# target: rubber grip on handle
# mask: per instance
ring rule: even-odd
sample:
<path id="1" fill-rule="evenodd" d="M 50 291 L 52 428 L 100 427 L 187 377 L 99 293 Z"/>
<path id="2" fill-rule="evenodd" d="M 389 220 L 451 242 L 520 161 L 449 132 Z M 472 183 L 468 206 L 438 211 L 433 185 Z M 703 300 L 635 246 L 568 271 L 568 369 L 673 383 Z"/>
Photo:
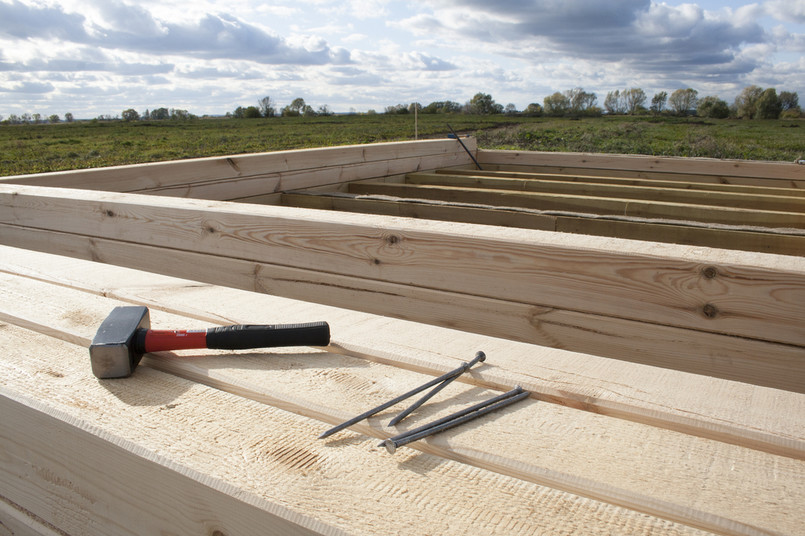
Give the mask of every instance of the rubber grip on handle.
<path id="1" fill-rule="evenodd" d="M 243 349 L 296 346 L 328 346 L 330 339 L 330 332 L 329 325 L 325 322 L 315 322 L 311 323 L 278 325 L 237 325 L 211 328 L 207 329 L 207 347 L 213 349 Z"/>

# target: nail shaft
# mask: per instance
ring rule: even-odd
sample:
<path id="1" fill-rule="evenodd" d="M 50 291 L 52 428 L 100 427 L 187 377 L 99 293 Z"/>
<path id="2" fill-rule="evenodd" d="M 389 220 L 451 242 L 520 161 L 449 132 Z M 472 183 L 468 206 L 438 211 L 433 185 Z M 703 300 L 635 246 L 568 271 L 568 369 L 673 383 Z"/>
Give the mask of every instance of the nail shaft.
<path id="1" fill-rule="evenodd" d="M 432 380 L 377 407 L 367 411 L 324 432 L 317 438 L 322 439 L 365 419 L 414 395 L 455 376 L 464 372 L 464 364 L 461 366 Z"/>
<path id="2" fill-rule="evenodd" d="M 445 380 L 396 416 L 389 422 L 388 426 L 393 426 L 401 421 L 411 413 L 417 409 L 469 369 L 479 362 L 484 362 L 486 355 L 482 352 L 477 352 L 476 356 L 471 362 L 463 364 L 461 372 Z"/>
<path id="3" fill-rule="evenodd" d="M 476 405 L 413 430 L 385 440 L 379 444 L 385 447 L 392 455 L 398 447 L 449 429 L 507 406 L 529 396 L 529 392 L 518 387 L 508 392 Z"/>

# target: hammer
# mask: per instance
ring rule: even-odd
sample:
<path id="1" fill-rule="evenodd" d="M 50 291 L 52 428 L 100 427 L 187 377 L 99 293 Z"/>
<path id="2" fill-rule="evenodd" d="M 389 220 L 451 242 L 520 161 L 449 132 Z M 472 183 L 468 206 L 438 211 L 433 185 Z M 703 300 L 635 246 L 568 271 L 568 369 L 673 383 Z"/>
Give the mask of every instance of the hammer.
<path id="1" fill-rule="evenodd" d="M 246 349 L 295 346 L 328 346 L 330 338 L 329 325 L 325 322 L 282 325 L 235 325 L 197 330 L 151 330 L 148 307 L 141 306 L 115 307 L 100 326 L 89 348 L 93 374 L 98 378 L 121 378 L 131 375 L 144 353 L 184 349 Z"/>

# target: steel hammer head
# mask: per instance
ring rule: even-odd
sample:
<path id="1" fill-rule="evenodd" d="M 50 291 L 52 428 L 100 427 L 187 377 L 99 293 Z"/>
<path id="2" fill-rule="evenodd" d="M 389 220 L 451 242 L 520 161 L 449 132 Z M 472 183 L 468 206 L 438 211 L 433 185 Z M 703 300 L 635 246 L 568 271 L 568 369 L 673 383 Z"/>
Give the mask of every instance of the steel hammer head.
<path id="1" fill-rule="evenodd" d="M 140 329 L 150 329 L 150 319 L 147 307 L 139 306 L 115 307 L 99 328 L 90 346 L 89 350 L 93 374 L 99 378 L 118 378 L 130 376 L 140 361 L 142 354 L 135 349 L 135 337 Z"/>

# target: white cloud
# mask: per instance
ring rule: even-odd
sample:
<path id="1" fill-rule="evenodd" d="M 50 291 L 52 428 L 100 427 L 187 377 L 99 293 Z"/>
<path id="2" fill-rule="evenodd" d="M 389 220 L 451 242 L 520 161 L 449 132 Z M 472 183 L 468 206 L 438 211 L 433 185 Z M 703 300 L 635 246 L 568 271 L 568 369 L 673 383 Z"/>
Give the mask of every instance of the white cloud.
<path id="1" fill-rule="evenodd" d="M 279 0 L 269 3 L 253 0 L 0 0 L 0 88 L 4 93 L 2 114 L 25 112 L 25 108 L 48 103 L 63 113 L 82 92 L 100 92 L 97 114 L 117 113 L 137 102 L 160 101 L 152 105 L 185 107 L 196 113 L 221 113 L 269 94 L 283 102 L 302 95 L 313 107 L 326 103 L 338 111 L 349 107 L 382 109 L 387 105 L 424 99 L 465 101 L 478 91 L 492 94 L 500 102 L 541 102 L 545 95 L 577 86 L 597 93 L 601 102 L 608 90 L 642 86 L 647 92 L 691 86 L 703 93 L 737 93 L 740 87 L 753 83 L 767 87 L 779 81 L 789 90 L 805 90 L 805 76 L 797 68 L 805 51 L 805 0 L 769 0 L 708 10 L 703 0 L 679 4 L 650 0 L 613 0 L 607 3 L 584 0 L 423 0 L 412 4 L 379 0 Z"/>

